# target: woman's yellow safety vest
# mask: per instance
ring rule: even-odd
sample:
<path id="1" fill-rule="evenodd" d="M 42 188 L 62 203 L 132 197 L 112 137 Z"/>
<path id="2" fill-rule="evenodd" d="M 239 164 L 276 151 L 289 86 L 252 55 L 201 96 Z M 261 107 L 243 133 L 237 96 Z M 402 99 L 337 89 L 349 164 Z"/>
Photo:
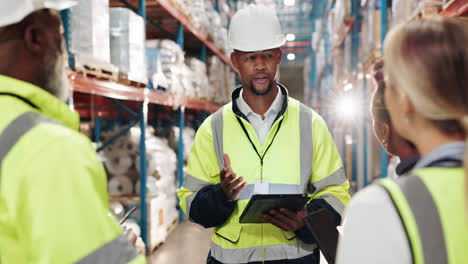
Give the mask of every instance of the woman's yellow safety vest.
<path id="1" fill-rule="evenodd" d="M 414 264 L 449 264 L 468 263 L 468 227 L 467 208 L 464 191 L 465 181 L 463 168 L 447 168 L 432 167 L 424 168 L 413 171 L 411 176 L 402 177 L 395 181 L 386 179 L 379 182 L 388 192 L 398 211 L 407 234 Z"/>

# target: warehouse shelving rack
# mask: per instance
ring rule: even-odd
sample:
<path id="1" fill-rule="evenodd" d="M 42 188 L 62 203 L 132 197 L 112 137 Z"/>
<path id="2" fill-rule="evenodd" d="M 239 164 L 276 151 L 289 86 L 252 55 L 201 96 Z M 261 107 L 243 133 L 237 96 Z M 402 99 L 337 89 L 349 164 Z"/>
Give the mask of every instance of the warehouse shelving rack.
<path id="1" fill-rule="evenodd" d="M 119 137 L 125 134 L 132 126 L 139 124 L 141 130 L 140 145 L 140 187 L 140 196 L 139 196 L 141 211 L 140 223 L 142 238 L 147 245 L 147 222 L 146 167 L 146 152 L 145 133 L 148 122 L 148 105 L 153 104 L 171 107 L 178 110 L 179 141 L 178 150 L 178 183 L 180 188 L 184 176 L 183 171 L 184 161 L 183 128 L 185 124 L 185 109 L 197 110 L 202 111 L 201 117 L 205 118 L 207 112 L 212 113 L 222 106 L 216 103 L 176 96 L 157 90 L 151 90 L 147 88 L 139 88 L 109 81 L 86 77 L 71 70 L 69 75 L 74 93 L 101 97 L 106 98 L 113 102 L 118 109 L 123 112 L 133 120 L 114 137 L 107 142 L 103 142 L 97 150 L 100 151 Z M 230 61 L 223 50 L 215 46 L 207 33 L 201 31 L 193 26 L 188 17 L 184 14 L 169 0 L 110 0 L 110 7 L 126 7 L 136 12 L 145 20 L 147 39 L 158 38 L 168 38 L 176 41 L 188 55 L 196 55 L 205 63 L 208 54 L 216 55 L 226 64 L 231 65 Z M 64 36 L 67 46 L 70 69 L 73 65 L 73 55 L 70 51 L 70 10 L 63 10 L 61 14 L 64 26 Z M 101 126 L 101 115 L 93 116 L 94 124 L 94 141 L 99 142 Z M 214 0 L 215 9 L 219 11 L 219 6 L 225 4 L 223 0 Z M 183 215 L 180 210 L 179 219 L 183 219 Z M 73 98 L 70 103 L 73 108 Z M 129 107 L 129 103 L 134 107 Z"/>
<path id="2" fill-rule="evenodd" d="M 368 54 L 367 57 L 359 58 L 359 35 L 363 9 L 358 7 L 365 1 L 355 0 L 351 0 L 351 15 L 352 19 L 347 26 L 345 31 L 342 32 L 335 43 L 330 43 L 329 38 L 330 33 L 324 25 L 320 33 L 319 42 L 323 41 L 325 48 L 325 65 L 321 68 L 317 70 L 316 59 L 317 50 L 309 48 L 310 65 L 308 95 L 307 102 L 311 105 L 316 102 L 314 106 L 322 110 L 325 118 L 327 117 L 327 110 L 322 108 L 321 102 L 329 102 L 330 93 L 321 89 L 323 79 L 330 73 L 331 64 L 332 60 L 336 58 L 337 53 L 333 52 L 340 48 L 342 49 L 347 38 L 351 37 L 351 60 L 353 76 L 348 76 L 351 78 L 356 78 L 360 70 L 359 65 L 364 65 L 365 69 L 375 58 L 375 53 Z M 363 176 L 363 186 L 368 185 L 368 158 L 369 138 L 370 116 L 363 118 L 362 129 L 359 124 L 359 130 L 355 125 L 350 132 L 354 138 L 358 138 L 363 140 L 362 148 L 364 153 L 362 158 Z M 442 16 L 448 17 L 467 16 L 468 12 L 468 0 L 453 0 L 445 4 L 440 14 Z M 389 28 L 388 19 L 389 0 L 377 0 L 380 10 L 380 42 L 382 47 L 386 35 Z M 321 1 L 315 0 L 314 5 L 321 17 L 313 17 L 310 19 L 326 18 L 336 2 L 335 0 Z M 353 143 L 352 151 L 341 151 L 352 156 L 351 163 L 352 168 L 351 172 L 353 181 L 357 181 L 358 173 L 356 169 L 359 161 L 356 159 L 358 151 L 356 143 Z M 387 177 L 388 154 L 382 147 L 380 150 L 380 159 L 381 167 L 379 176 L 383 178 Z M 367 102 L 369 98 L 365 98 L 369 91 L 367 85 L 363 83 L 362 101 Z"/>

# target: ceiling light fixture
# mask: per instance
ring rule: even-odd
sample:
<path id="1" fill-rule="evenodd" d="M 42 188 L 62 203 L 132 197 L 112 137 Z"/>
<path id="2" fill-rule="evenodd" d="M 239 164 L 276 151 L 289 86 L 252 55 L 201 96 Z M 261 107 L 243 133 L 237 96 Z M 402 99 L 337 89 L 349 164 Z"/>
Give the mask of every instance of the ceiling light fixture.
<path id="1" fill-rule="evenodd" d="M 287 59 L 291 61 L 295 60 L 296 56 L 294 55 L 296 54 L 291 53 L 287 54 Z"/>
<path id="2" fill-rule="evenodd" d="M 295 39 L 295 34 L 290 33 L 286 35 L 286 40 L 289 41 L 294 41 Z"/>
<path id="3" fill-rule="evenodd" d="M 287 6 L 294 6 L 295 2 L 295 0 L 284 0 L 284 5 Z"/>

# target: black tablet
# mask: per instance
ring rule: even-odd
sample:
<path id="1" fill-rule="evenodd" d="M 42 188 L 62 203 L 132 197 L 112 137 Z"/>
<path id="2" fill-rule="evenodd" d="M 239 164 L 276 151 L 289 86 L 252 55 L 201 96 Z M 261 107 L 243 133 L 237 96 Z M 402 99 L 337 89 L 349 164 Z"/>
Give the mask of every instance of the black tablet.
<path id="1" fill-rule="evenodd" d="M 257 194 L 253 195 L 241 215 L 239 219 L 239 223 L 265 223 L 261 215 L 265 213 L 272 209 L 276 209 L 285 208 L 290 210 L 297 211 L 302 210 L 304 206 L 310 198 L 305 194 Z"/>
<path id="2" fill-rule="evenodd" d="M 308 228 L 311 232 L 318 246 L 329 264 L 335 263 L 336 254 L 339 235 L 336 225 L 334 224 L 334 220 L 332 214 L 329 210 L 324 209 L 320 209 L 320 210 L 313 212 L 306 216 L 304 220 Z"/>

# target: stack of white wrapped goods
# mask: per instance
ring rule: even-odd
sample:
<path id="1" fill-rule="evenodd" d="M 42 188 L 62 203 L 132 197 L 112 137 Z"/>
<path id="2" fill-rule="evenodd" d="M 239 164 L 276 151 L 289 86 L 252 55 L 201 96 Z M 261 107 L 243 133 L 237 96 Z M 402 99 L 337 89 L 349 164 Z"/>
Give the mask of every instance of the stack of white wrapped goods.
<path id="1" fill-rule="evenodd" d="M 224 9 L 230 9 L 227 5 L 219 12 L 215 10 L 211 0 L 172 0 L 182 13 L 186 15 L 195 27 L 205 34 L 207 34 L 209 39 L 214 42 L 217 47 L 223 50 L 226 48 L 227 38 L 227 31 L 228 17 Z"/>
<path id="2" fill-rule="evenodd" d="M 178 95 L 184 95 L 184 87 L 182 83 L 183 70 L 184 60 L 184 53 L 178 44 L 171 40 L 166 39 L 162 40 L 150 40 L 146 42 L 147 49 L 158 49 L 159 54 L 160 62 L 149 61 L 149 63 L 155 64 L 156 62 L 156 67 L 161 66 L 161 69 L 155 69 L 156 77 L 153 72 L 153 81 L 154 82 L 156 78 L 163 78 L 156 76 L 162 73 L 158 73 L 161 71 L 167 81 L 167 91 L 173 94 Z M 152 84 L 156 87 L 156 85 Z"/>
<path id="3" fill-rule="evenodd" d="M 162 68 L 161 55 L 158 47 L 156 42 L 151 40 L 146 42 L 147 69 L 149 80 L 152 85 L 154 89 L 160 88 L 164 90 L 167 90 L 169 86 L 168 80 L 165 75 Z"/>
<path id="4" fill-rule="evenodd" d="M 118 81 L 118 67 L 112 64 L 110 58 L 110 40 L 109 9 L 109 0 L 81 0 L 78 4 L 71 8 L 70 16 L 71 20 L 70 27 L 70 44 L 71 52 L 74 56 L 74 67 L 76 71 L 85 75 L 114 81 Z"/>
<path id="5" fill-rule="evenodd" d="M 191 78 L 193 88 L 195 92 L 195 97 L 208 100 L 213 89 L 209 81 L 207 73 L 207 68 L 205 63 L 195 58 L 187 58 L 186 63 L 192 72 L 192 80 Z"/>
<path id="6" fill-rule="evenodd" d="M 122 8 L 110 8 L 110 36 L 111 58 L 111 62 L 119 68 L 122 78 L 133 81 L 146 84 L 147 80 L 145 48 L 145 25 L 142 17 L 136 14 L 132 11 L 126 8 Z"/>
<path id="7" fill-rule="evenodd" d="M 151 250 L 166 239 L 168 230 L 177 220 L 178 216 L 176 196 L 177 185 L 176 180 L 176 170 L 177 162 L 175 152 L 169 147 L 167 139 L 154 136 L 154 129 L 150 126 L 146 132 L 146 172 L 147 178 L 146 182 L 148 229 L 148 245 Z M 125 207 L 134 206 L 140 207 L 139 201 L 131 198 L 127 200 L 118 196 L 133 195 L 140 194 L 140 183 L 139 178 L 140 166 L 139 143 L 141 133 L 139 127 L 133 127 L 125 136 L 121 137 L 108 147 L 104 149 L 102 154 L 105 166 L 108 172 L 110 179 L 108 185 L 111 198 L 123 203 Z M 140 211 L 138 208 L 132 218 L 125 222 L 126 225 L 133 229 L 140 219 Z M 119 132 L 118 128 L 114 130 L 102 133 L 102 141 L 104 142 Z M 114 203 L 112 204 L 114 214 L 118 215 L 121 210 L 119 206 Z"/>
<path id="8" fill-rule="evenodd" d="M 235 75 L 230 68 L 230 66 L 224 64 L 219 58 L 215 56 L 211 56 L 208 61 L 209 61 L 208 71 L 209 73 L 209 79 L 211 86 L 212 90 L 208 99 L 218 103 L 222 104 L 229 101 L 232 89 L 235 88 Z"/>
<path id="9" fill-rule="evenodd" d="M 183 94 L 187 97 L 191 98 L 195 98 L 198 96 L 198 92 L 193 84 L 193 80 L 195 77 L 193 72 L 189 66 L 184 63 L 181 67 L 181 82 L 184 90 Z"/>
<path id="10" fill-rule="evenodd" d="M 205 5 L 208 3 L 204 0 L 185 0 L 187 1 L 186 6 L 189 7 L 185 10 L 189 10 L 189 16 L 194 26 L 205 31 L 205 27 L 207 19 L 208 19 L 205 10 Z"/>
<path id="11" fill-rule="evenodd" d="M 186 162 L 195 137 L 195 130 L 192 128 L 187 126 L 183 128 L 183 136 L 184 150 L 184 161 Z M 180 130 L 178 126 L 173 126 L 170 131 L 168 139 L 169 141 L 169 145 L 174 151 L 178 151 L 179 135 Z"/>
<path id="12" fill-rule="evenodd" d="M 77 57 L 97 60 L 106 63 L 110 63 L 110 51 L 109 28 L 109 0 L 81 0 L 77 5 L 71 8 L 71 52 Z"/>

